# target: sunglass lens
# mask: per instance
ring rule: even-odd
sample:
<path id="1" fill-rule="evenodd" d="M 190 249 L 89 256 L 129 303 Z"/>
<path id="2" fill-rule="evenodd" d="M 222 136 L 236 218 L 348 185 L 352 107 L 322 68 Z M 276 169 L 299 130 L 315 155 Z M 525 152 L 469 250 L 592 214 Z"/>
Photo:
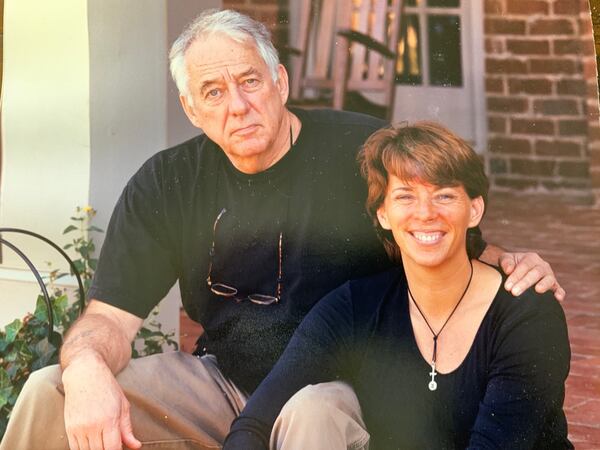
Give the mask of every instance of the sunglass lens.
<path id="1" fill-rule="evenodd" d="M 211 291 L 217 295 L 218 295 L 226 297 L 230 297 L 235 296 L 238 292 L 236 288 L 223 284 L 219 283 L 216 283 L 211 286 Z"/>
<path id="2" fill-rule="evenodd" d="M 270 305 L 274 303 L 277 303 L 278 301 L 277 297 L 270 296 L 268 295 L 257 294 L 253 294 L 248 296 L 249 300 L 256 304 L 265 305 Z"/>

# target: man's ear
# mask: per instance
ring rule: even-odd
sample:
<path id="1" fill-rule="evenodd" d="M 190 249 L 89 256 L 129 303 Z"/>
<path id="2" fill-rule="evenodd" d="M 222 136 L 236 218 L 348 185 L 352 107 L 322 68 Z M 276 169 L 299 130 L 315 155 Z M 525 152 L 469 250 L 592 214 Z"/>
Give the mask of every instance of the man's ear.
<path id="1" fill-rule="evenodd" d="M 485 208 L 485 203 L 481 195 L 477 197 L 471 200 L 470 216 L 469 227 L 470 228 L 477 226 L 480 222 L 483 216 Z"/>
<path id="2" fill-rule="evenodd" d="M 278 78 L 275 83 L 277 87 L 283 104 L 287 102 L 289 95 L 289 78 L 287 72 L 285 68 L 282 64 L 279 64 L 278 69 Z"/>
<path id="3" fill-rule="evenodd" d="M 179 98 L 184 111 L 186 115 L 192 124 L 198 128 L 202 128 L 199 120 L 193 105 L 189 101 L 187 96 L 181 95 L 180 94 Z"/>
<path id="4" fill-rule="evenodd" d="M 383 229 L 387 230 L 391 230 L 391 226 L 388 219 L 387 214 L 383 205 L 378 208 L 377 213 L 377 217 L 380 224 Z"/>

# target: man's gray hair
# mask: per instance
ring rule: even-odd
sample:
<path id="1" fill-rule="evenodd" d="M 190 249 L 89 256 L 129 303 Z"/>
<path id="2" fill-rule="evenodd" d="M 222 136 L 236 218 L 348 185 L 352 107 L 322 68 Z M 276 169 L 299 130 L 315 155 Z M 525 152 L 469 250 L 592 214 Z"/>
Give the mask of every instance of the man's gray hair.
<path id="1" fill-rule="evenodd" d="M 169 55 L 171 75 L 181 95 L 186 96 L 191 103 L 191 98 L 188 83 L 188 74 L 185 61 L 185 54 L 188 49 L 197 39 L 205 37 L 215 33 L 222 33 L 237 42 L 244 43 L 250 38 L 254 40 L 258 52 L 268 67 L 274 82 L 278 77 L 278 71 L 279 59 L 278 54 L 271 41 L 271 34 L 263 24 L 247 16 L 235 11 L 211 9 L 202 13 L 188 25 L 172 45 Z"/>

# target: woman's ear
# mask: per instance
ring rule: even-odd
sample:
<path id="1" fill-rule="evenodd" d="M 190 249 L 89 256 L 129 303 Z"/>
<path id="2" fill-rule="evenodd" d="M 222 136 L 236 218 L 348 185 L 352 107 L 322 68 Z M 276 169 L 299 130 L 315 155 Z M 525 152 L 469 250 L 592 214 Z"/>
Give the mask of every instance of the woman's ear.
<path id="1" fill-rule="evenodd" d="M 391 228 L 390 224 L 388 220 L 387 214 L 385 210 L 384 205 L 382 205 L 378 208 L 377 213 L 377 217 L 380 224 L 383 229 L 387 230 L 391 230 Z"/>
<path id="2" fill-rule="evenodd" d="M 480 222 L 483 216 L 485 209 L 485 203 L 481 195 L 477 197 L 471 200 L 470 216 L 469 227 L 470 228 L 476 227 Z"/>

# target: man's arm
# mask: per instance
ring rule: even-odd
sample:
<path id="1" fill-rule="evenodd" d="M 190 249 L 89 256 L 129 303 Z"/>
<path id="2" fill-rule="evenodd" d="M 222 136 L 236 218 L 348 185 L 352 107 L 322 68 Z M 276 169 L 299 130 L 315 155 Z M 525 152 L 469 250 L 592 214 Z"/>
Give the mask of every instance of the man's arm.
<path id="1" fill-rule="evenodd" d="M 537 253 L 529 252 L 525 253 L 517 252 L 512 253 L 494 245 L 488 244 L 479 258 L 485 262 L 494 266 L 501 267 L 504 272 L 509 275 L 504 286 L 507 291 L 511 292 L 514 296 L 518 296 L 531 286 L 535 285 L 536 292 L 541 293 L 551 290 L 554 294 L 555 298 L 560 301 L 564 300 L 566 293 L 564 289 L 560 286 L 550 265 L 540 257 Z"/>
<path id="2" fill-rule="evenodd" d="M 143 322 L 141 318 L 120 309 L 97 300 L 92 300 L 81 317 L 71 328 L 66 336 L 60 355 L 60 362 L 63 373 L 62 378 L 65 395 L 65 423 L 70 449 L 122 449 L 122 443 L 131 448 L 141 448 L 141 443 L 133 436 L 129 413 L 129 404 L 114 376 L 127 365 L 131 356 L 131 344 Z"/>

